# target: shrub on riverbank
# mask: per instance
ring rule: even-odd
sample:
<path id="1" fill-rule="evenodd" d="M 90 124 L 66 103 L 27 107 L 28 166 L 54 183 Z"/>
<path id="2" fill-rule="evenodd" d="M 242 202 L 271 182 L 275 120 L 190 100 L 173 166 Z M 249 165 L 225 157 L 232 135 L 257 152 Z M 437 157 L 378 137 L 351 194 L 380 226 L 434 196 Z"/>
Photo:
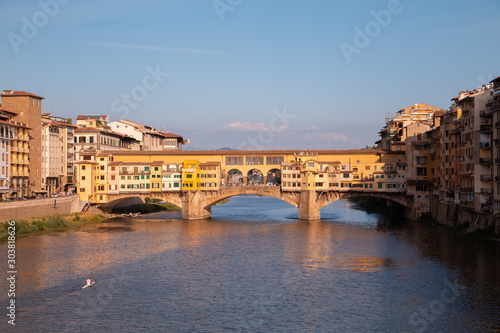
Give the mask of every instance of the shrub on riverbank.
<path id="1" fill-rule="evenodd" d="M 16 236 L 47 230 L 65 227 L 69 226 L 69 225 L 105 219 L 104 216 L 88 213 L 75 213 L 66 215 L 48 216 L 26 220 L 20 220 L 16 221 L 15 228 Z M 8 229 L 9 225 L 7 221 L 3 223 L 0 223 L 0 240 L 4 239 L 8 237 Z"/>

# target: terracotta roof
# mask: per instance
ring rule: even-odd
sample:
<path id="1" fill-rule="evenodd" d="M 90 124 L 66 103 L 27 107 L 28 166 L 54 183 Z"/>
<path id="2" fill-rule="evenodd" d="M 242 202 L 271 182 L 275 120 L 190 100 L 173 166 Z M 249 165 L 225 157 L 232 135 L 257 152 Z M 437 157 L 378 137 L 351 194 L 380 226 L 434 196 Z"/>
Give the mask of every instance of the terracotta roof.
<path id="1" fill-rule="evenodd" d="M 123 162 L 120 164 L 124 165 L 128 165 L 130 166 L 141 165 L 148 166 L 152 164 L 144 162 Z"/>
<path id="2" fill-rule="evenodd" d="M 182 139 L 182 136 L 172 133 L 166 132 L 159 132 L 158 134 L 163 136 L 167 138 L 178 138 Z"/>
<path id="3" fill-rule="evenodd" d="M 440 117 L 447 113 L 447 111 L 445 110 L 438 110 L 436 111 L 435 112 L 435 116 Z"/>
<path id="4" fill-rule="evenodd" d="M 27 130 L 32 130 L 32 128 L 22 125 L 19 125 L 12 122 L 2 121 L 0 121 L 0 123 L 6 124 L 17 127 L 22 128 L 29 129 Z"/>
<path id="5" fill-rule="evenodd" d="M 37 95 L 24 91 L 20 91 L 4 90 L 0 97 L 19 96 L 28 96 L 44 99 L 43 97 Z"/>
<path id="6" fill-rule="evenodd" d="M 53 120 L 51 121 L 57 124 L 59 124 L 63 126 L 69 127 L 78 128 L 78 126 L 71 124 L 57 121 Z"/>
<path id="7" fill-rule="evenodd" d="M 108 151 L 104 151 L 99 153 L 95 156 L 100 157 L 108 157 L 111 153 Z"/>
<path id="8" fill-rule="evenodd" d="M 11 125 L 12 126 L 17 127 L 28 128 L 26 127 L 14 124 L 10 122 L 0 120 L 0 123 L 3 124 Z"/>
<path id="9" fill-rule="evenodd" d="M 13 111 L 8 110 L 1 108 L 0 107 L 0 112 L 4 112 L 9 113 L 13 115 L 18 115 L 18 113 Z"/>
<path id="10" fill-rule="evenodd" d="M 72 164 L 98 164 L 97 162 L 90 160 L 83 160 L 75 162 Z"/>
<path id="11" fill-rule="evenodd" d="M 490 81 L 490 83 L 500 82 L 500 76 Z"/>
<path id="12" fill-rule="evenodd" d="M 153 166 L 161 166 L 165 163 L 162 161 L 154 161 L 150 164 Z"/>
<path id="13" fill-rule="evenodd" d="M 78 115 L 76 119 L 78 120 L 93 119 L 99 119 L 104 115 Z"/>
<path id="14" fill-rule="evenodd" d="M 111 131 L 107 131 L 102 129 L 96 128 L 86 127 L 82 127 L 84 128 L 77 128 L 76 127 L 75 132 L 97 132 L 105 134 L 109 134 L 126 138 L 135 139 L 136 138 L 130 137 L 124 134 Z"/>
<path id="15" fill-rule="evenodd" d="M 204 163 L 200 163 L 200 166 L 204 166 L 213 165 L 218 166 L 222 164 L 219 162 L 206 162 Z"/>
<path id="16" fill-rule="evenodd" d="M 274 155 L 285 154 L 292 155 L 295 153 L 299 153 L 304 150 L 203 150 L 199 151 L 193 150 L 194 151 L 174 150 L 164 150 L 162 151 L 114 151 L 112 155 L 162 155 L 166 156 L 173 155 L 195 155 L 193 156 L 204 155 L 236 156 L 240 155 L 251 156 Z M 323 154 L 335 154 L 339 155 L 344 154 L 370 154 L 387 153 L 387 151 L 380 149 L 356 149 L 334 150 L 323 150 L 309 149 L 308 152 Z"/>
<path id="17" fill-rule="evenodd" d="M 124 162 L 112 162 L 108 163 L 108 166 L 118 166 L 122 164 Z"/>

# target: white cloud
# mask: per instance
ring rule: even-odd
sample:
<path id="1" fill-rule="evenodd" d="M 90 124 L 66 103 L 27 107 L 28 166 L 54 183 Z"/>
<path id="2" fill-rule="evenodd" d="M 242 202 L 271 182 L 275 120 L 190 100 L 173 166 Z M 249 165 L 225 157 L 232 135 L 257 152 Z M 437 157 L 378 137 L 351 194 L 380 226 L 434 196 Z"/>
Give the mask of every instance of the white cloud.
<path id="1" fill-rule="evenodd" d="M 314 131 L 318 132 L 320 130 L 319 127 L 312 125 L 313 126 L 309 126 L 305 127 L 305 130 L 308 131 Z"/>
<path id="2" fill-rule="evenodd" d="M 99 42 L 95 43 L 90 43 L 90 45 L 107 47 L 122 48 L 127 48 L 145 50 L 151 50 L 182 53 L 202 54 L 223 55 L 223 52 L 208 50 L 199 49 L 177 48 L 170 47 L 154 46 L 149 46 L 129 44 L 117 43 L 102 43 Z"/>
<path id="3" fill-rule="evenodd" d="M 231 123 L 222 127 L 223 129 L 228 130 L 249 131 L 255 132 L 257 131 L 266 130 L 270 130 L 274 132 L 280 132 L 285 130 L 288 129 L 288 125 L 283 125 L 279 127 L 272 128 L 269 126 L 261 122 L 262 123 L 241 122 L 237 122 Z"/>

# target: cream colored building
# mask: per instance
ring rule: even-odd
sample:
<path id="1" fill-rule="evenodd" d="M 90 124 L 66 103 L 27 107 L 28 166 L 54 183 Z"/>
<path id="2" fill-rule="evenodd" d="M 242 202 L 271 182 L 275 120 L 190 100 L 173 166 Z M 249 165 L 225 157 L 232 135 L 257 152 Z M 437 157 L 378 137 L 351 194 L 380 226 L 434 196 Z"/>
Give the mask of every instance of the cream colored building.
<path id="1" fill-rule="evenodd" d="M 64 187 L 73 183 L 73 130 L 76 126 L 69 124 L 67 119 L 58 117 L 54 117 L 50 114 L 44 114 L 41 120 L 42 136 L 41 152 L 42 158 L 42 190 L 49 194 L 56 193 L 64 191 Z M 58 121 L 59 120 L 66 120 L 66 122 Z"/>

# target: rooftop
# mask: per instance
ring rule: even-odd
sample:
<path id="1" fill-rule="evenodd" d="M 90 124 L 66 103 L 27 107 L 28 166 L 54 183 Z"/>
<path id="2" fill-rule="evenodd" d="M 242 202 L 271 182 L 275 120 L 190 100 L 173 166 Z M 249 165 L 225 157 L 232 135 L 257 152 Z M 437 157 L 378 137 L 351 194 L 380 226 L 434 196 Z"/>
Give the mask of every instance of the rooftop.
<path id="1" fill-rule="evenodd" d="M 28 96 L 37 98 L 44 99 L 43 97 L 37 95 L 24 91 L 23 91 L 4 90 L 3 89 L 2 95 L 1 93 L 0 97 L 20 96 Z"/>

